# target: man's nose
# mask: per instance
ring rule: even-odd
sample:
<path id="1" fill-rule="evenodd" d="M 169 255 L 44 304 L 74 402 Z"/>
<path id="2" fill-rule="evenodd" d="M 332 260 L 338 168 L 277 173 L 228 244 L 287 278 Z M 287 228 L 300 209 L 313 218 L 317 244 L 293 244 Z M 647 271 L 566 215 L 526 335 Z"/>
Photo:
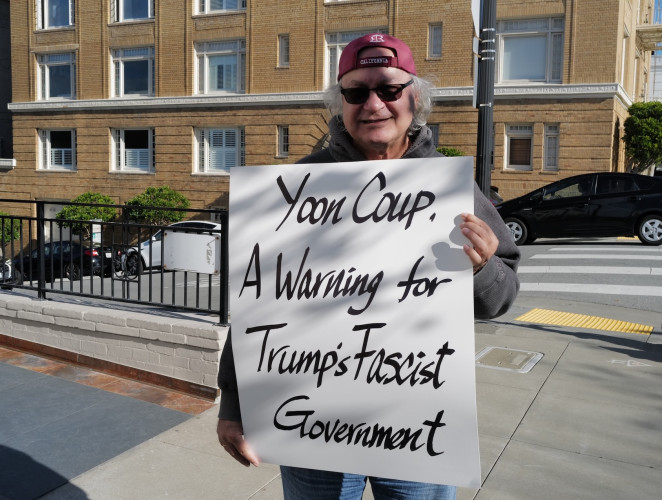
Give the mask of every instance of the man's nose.
<path id="1" fill-rule="evenodd" d="M 369 93 L 368 98 L 364 104 L 364 108 L 369 109 L 380 109 L 384 106 L 384 102 L 379 98 L 375 90 L 370 89 Z"/>

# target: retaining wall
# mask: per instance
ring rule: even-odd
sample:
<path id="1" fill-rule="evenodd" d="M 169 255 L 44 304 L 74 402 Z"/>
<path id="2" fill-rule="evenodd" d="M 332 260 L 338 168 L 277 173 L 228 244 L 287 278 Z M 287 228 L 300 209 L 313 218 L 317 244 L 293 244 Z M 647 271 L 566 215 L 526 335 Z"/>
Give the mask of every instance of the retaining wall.
<path id="1" fill-rule="evenodd" d="M 137 311 L 112 308 L 106 304 L 76 304 L 44 300 L 3 292 L 0 296 L 0 344 L 26 351 L 62 359 L 74 363 L 171 388 L 202 397 L 215 400 L 218 396 L 217 377 L 220 354 L 229 328 L 215 324 L 209 315 L 199 319 L 191 316 L 157 308 Z"/>

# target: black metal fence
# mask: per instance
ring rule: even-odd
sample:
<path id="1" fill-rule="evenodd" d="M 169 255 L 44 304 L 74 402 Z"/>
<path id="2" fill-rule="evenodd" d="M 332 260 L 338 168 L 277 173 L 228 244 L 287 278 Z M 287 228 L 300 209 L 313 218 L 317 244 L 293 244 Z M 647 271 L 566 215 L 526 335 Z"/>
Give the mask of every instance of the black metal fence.
<path id="1" fill-rule="evenodd" d="M 178 212 L 184 219 L 171 225 L 142 224 L 129 220 L 129 213 L 137 207 L 122 205 L 91 205 L 79 203 L 57 203 L 85 207 L 113 207 L 118 215 L 113 221 L 57 219 L 45 217 L 45 207 L 54 202 L 0 199 L 0 211 L 7 215 L 0 214 L 0 286 L 5 289 L 12 288 L 35 290 L 39 298 L 45 299 L 50 294 L 63 294 L 218 314 L 221 324 L 228 324 L 228 271 L 227 210 L 205 209 L 168 209 L 161 207 L 140 207 L 145 209 Z"/>

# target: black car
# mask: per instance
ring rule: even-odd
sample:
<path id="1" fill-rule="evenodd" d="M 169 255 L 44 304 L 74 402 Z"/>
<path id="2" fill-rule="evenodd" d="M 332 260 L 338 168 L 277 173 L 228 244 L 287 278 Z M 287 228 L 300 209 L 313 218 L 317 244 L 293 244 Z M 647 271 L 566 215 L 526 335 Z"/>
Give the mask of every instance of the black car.
<path id="1" fill-rule="evenodd" d="M 497 209 L 512 233 L 517 245 L 531 242 L 540 237 L 591 237 L 636 236 L 646 245 L 662 245 L 662 178 L 622 173 L 593 173 L 570 177 L 550 184 L 522 196 L 497 205 Z"/>
<path id="2" fill-rule="evenodd" d="M 102 260 L 102 250 L 97 247 L 84 246 L 77 242 L 59 241 L 46 243 L 43 248 L 45 276 L 46 281 L 52 281 L 56 278 L 65 277 L 75 281 L 81 278 L 81 269 L 84 274 L 101 275 L 103 266 L 103 276 L 111 275 L 112 261 L 110 250 L 105 250 Z M 12 262 L 14 269 L 14 281 L 20 283 L 24 279 L 36 280 L 39 276 L 40 262 L 38 249 L 34 248 L 28 253 L 24 253 L 15 257 Z"/>

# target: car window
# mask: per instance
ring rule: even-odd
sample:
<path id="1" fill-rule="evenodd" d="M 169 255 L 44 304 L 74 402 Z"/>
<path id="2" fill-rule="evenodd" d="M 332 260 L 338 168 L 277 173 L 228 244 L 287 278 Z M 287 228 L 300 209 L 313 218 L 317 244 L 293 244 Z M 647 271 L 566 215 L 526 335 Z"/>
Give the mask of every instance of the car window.
<path id="1" fill-rule="evenodd" d="M 638 187 L 632 178 L 619 176 L 598 176 L 597 194 L 607 194 L 624 193 L 632 191 L 637 191 Z"/>
<path id="2" fill-rule="evenodd" d="M 561 182 L 547 187 L 544 190 L 543 199 L 548 200 L 561 199 L 582 196 L 590 194 L 590 190 L 591 178 L 586 178 L 578 181 Z"/>

